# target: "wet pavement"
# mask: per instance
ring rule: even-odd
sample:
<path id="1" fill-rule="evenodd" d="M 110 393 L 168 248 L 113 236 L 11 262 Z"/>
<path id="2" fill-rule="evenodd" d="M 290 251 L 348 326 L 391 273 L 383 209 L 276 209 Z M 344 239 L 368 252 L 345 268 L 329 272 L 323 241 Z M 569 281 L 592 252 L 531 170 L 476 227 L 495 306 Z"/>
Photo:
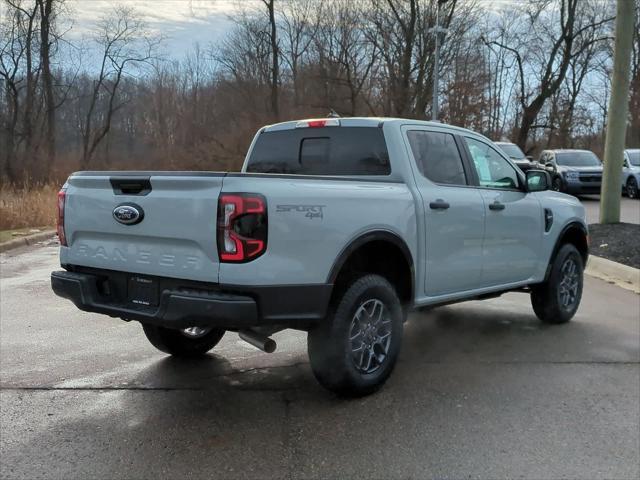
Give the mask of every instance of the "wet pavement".
<path id="1" fill-rule="evenodd" d="M 394 373 L 381 392 L 363 399 L 343 400 L 320 388 L 307 365 L 306 334 L 292 331 L 277 333 L 278 351 L 268 356 L 228 333 L 212 354 L 202 360 L 178 361 L 158 352 L 146 340 L 139 325 L 79 311 L 70 303 L 54 296 L 49 287 L 49 272 L 57 267 L 56 247 L 27 248 L 0 257 L 0 478 L 156 478 L 537 478 L 638 478 L 640 474 L 640 295 L 588 277 L 582 306 L 573 322 L 562 326 L 542 326 L 533 314 L 526 294 L 514 293 L 490 301 L 465 303 L 411 315 L 405 329 L 403 351 Z"/>

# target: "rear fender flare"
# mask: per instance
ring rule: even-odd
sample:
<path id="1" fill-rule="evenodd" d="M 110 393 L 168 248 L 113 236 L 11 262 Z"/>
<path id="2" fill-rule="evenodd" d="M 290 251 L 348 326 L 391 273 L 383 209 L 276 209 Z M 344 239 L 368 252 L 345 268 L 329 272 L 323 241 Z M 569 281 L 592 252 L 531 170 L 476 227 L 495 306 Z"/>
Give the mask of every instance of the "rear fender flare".
<path id="1" fill-rule="evenodd" d="M 413 260 L 412 254 L 404 240 L 396 234 L 387 230 L 377 230 L 367 232 L 355 238 L 346 246 L 342 250 L 334 262 L 327 278 L 327 283 L 334 284 L 340 272 L 350 256 L 354 251 L 372 241 L 387 241 L 400 249 L 409 267 L 411 275 L 411 298 L 414 299 L 415 285 L 415 266 Z"/>

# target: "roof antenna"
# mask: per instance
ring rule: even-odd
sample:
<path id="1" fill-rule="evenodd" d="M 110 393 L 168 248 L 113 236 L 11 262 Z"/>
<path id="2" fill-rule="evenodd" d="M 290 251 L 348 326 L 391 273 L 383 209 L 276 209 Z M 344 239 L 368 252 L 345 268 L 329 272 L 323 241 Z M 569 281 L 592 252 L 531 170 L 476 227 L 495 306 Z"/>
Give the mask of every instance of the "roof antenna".
<path id="1" fill-rule="evenodd" d="M 327 118 L 340 118 L 340 116 L 334 109 L 330 109 L 330 113 L 328 114 Z"/>

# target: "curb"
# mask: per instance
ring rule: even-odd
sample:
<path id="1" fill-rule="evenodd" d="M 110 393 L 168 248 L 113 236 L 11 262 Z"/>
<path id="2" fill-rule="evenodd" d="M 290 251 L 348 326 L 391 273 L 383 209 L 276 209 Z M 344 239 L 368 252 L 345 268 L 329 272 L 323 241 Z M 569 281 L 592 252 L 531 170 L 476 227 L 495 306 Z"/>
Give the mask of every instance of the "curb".
<path id="1" fill-rule="evenodd" d="M 8 251 L 17 248 L 34 244 L 48 239 L 56 235 L 56 230 L 47 230 L 35 234 L 19 237 L 0 244 L 0 253 Z"/>
<path id="2" fill-rule="evenodd" d="M 618 286 L 640 294 L 640 269 L 635 268 L 600 257 L 592 255 L 590 255 L 585 273 L 591 276 L 613 283 Z"/>

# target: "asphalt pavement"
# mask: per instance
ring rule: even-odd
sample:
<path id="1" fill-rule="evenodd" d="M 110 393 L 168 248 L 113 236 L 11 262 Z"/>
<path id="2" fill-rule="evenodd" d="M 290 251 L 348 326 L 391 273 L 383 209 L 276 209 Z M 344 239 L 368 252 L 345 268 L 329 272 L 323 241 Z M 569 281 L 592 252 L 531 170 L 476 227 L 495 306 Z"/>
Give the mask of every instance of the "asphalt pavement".
<path id="1" fill-rule="evenodd" d="M 209 357 L 196 361 L 177 361 L 157 351 L 145 340 L 140 325 L 82 312 L 49 291 L 49 272 L 57 267 L 56 247 L 26 248 L 0 257 L 0 478 L 108 479 L 121 478 L 336 478 L 527 478 L 636 479 L 640 477 L 640 296 L 601 281 L 587 277 L 583 303 L 574 321 L 564 326 L 542 326 L 533 314 L 527 294 L 515 293 L 493 300 L 460 304 L 409 316 L 400 360 L 392 377 L 380 392 L 364 399 L 342 400 L 320 388 L 309 370 L 304 333 L 286 331 L 276 335 L 279 351 L 268 356 L 228 334 Z"/>
<path id="2" fill-rule="evenodd" d="M 631 223 L 640 224 L 640 200 L 636 199 L 630 199 L 626 197 L 621 197 L 621 208 L 620 221 L 626 223 Z M 588 224 L 599 223 L 600 201 L 600 197 L 596 195 L 590 195 L 588 196 L 580 196 L 579 199 L 585 207 Z"/>

